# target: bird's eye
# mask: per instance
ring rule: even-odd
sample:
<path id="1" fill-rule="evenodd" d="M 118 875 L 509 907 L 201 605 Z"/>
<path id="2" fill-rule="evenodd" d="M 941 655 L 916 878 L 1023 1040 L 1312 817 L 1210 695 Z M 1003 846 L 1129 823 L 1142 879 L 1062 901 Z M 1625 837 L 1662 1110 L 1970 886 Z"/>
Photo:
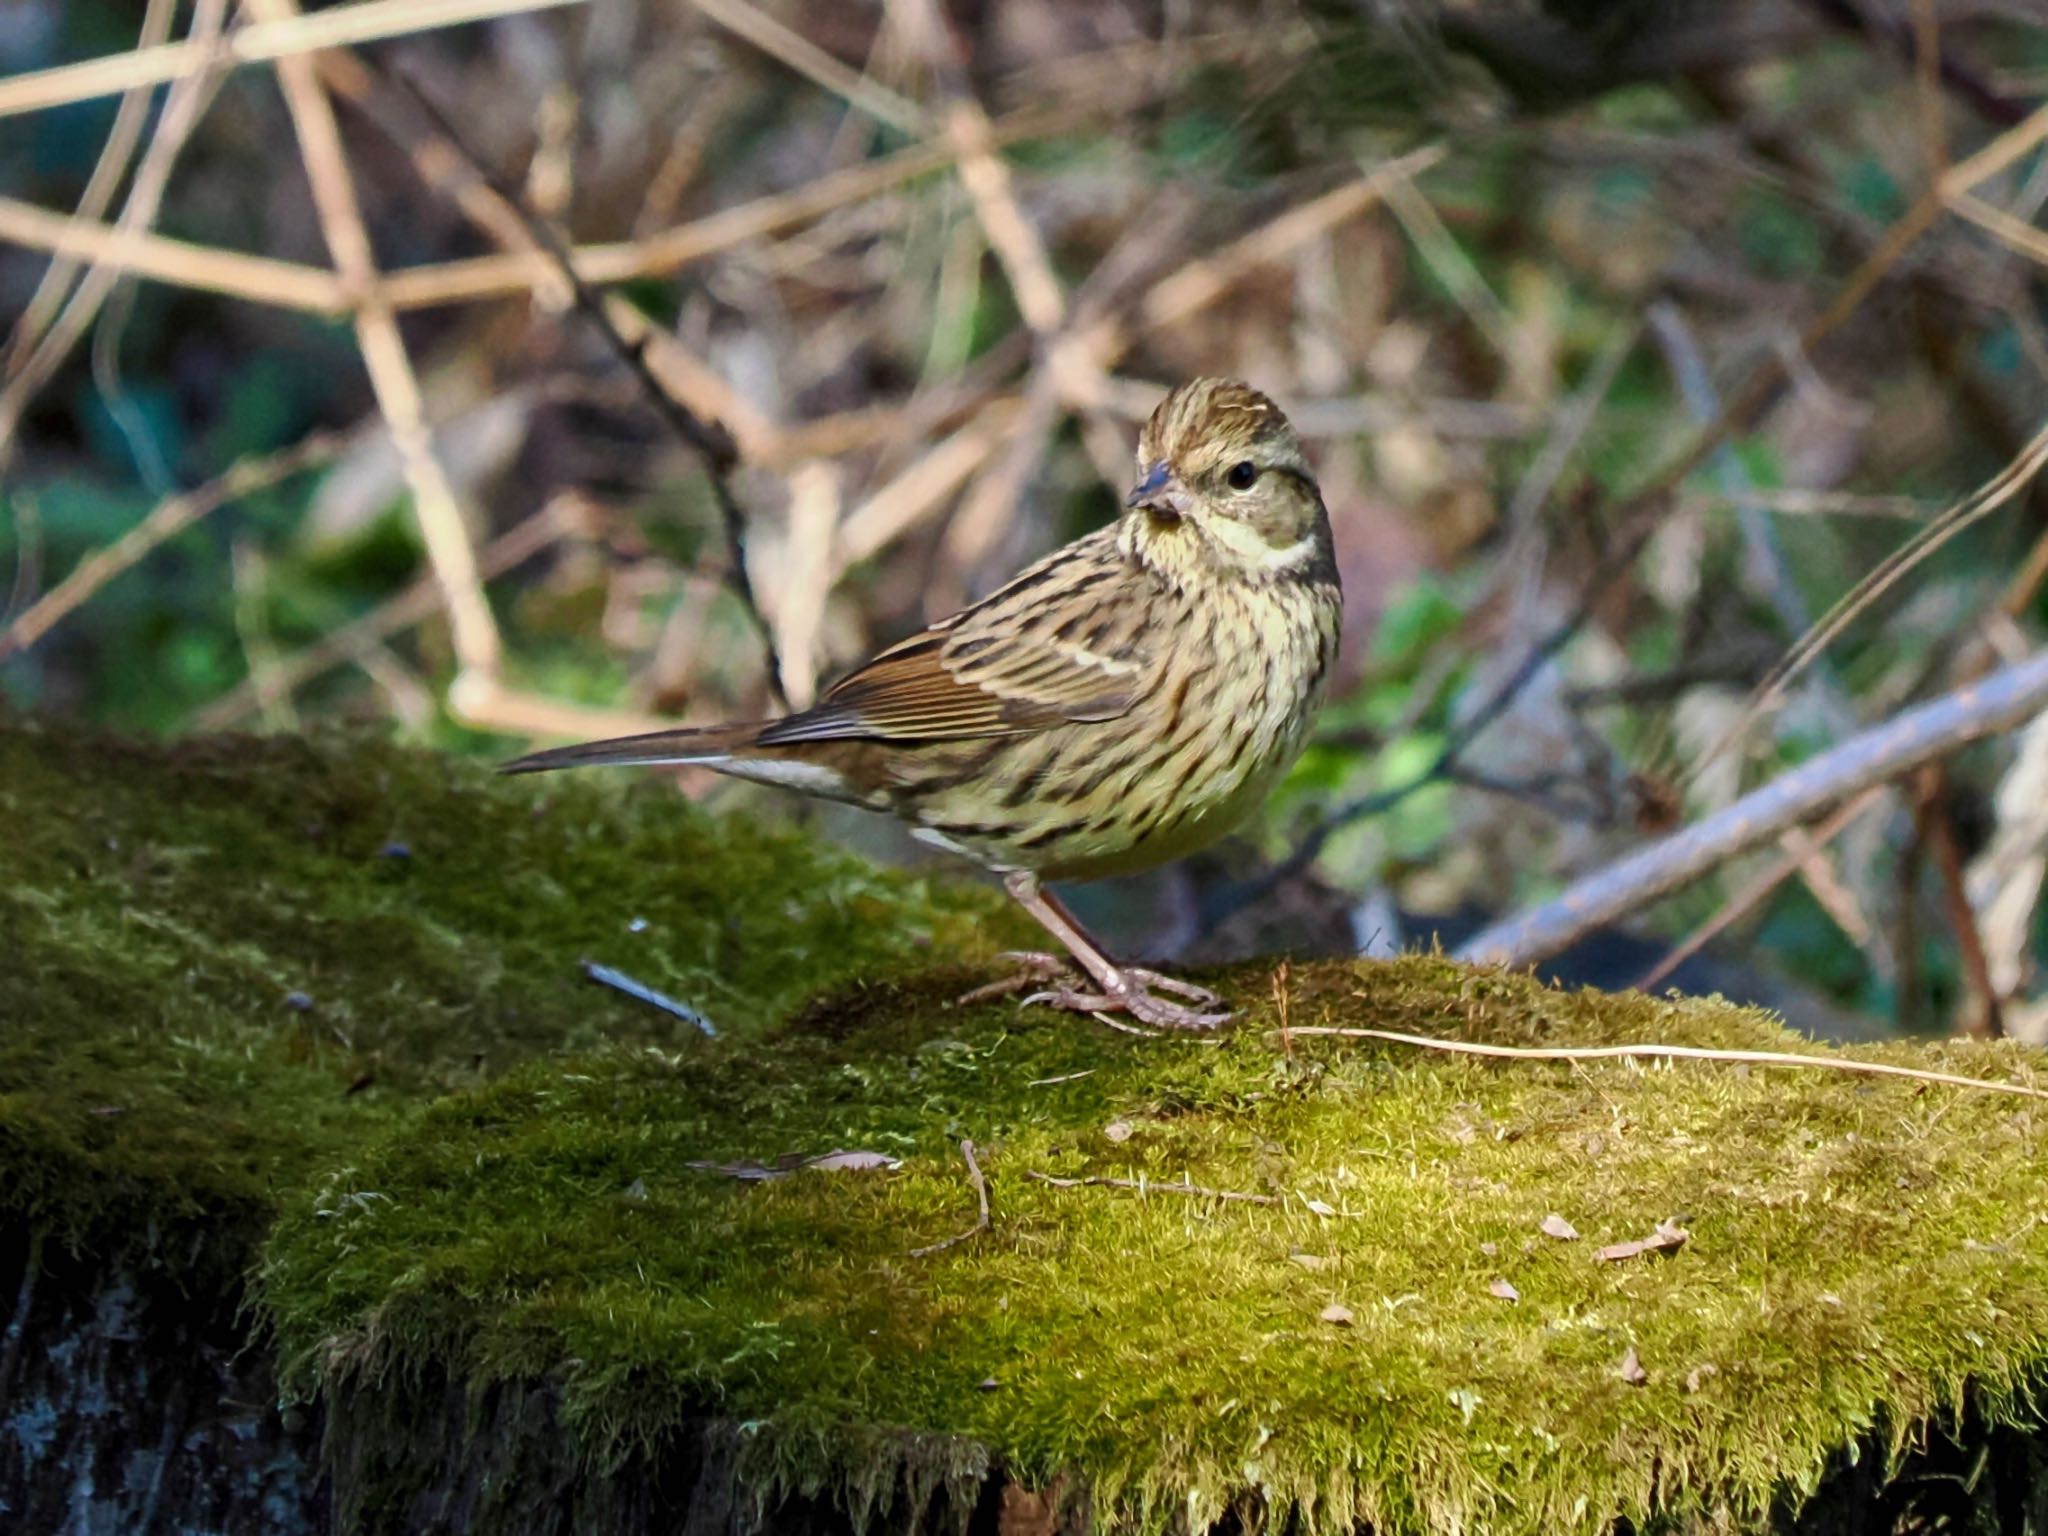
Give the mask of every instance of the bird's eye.
<path id="1" fill-rule="evenodd" d="M 1226 475 L 1226 482 L 1233 490 L 1242 491 L 1250 489 L 1258 477 L 1258 468 L 1251 460 L 1240 461 L 1231 467 Z"/>

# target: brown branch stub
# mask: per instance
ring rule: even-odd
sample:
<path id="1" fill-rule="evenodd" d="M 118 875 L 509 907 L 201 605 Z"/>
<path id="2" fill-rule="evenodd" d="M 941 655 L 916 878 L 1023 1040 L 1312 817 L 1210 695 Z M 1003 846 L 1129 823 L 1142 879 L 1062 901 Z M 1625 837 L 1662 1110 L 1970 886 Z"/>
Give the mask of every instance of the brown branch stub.
<path id="1" fill-rule="evenodd" d="M 991 1229 L 992 1223 L 988 1184 L 977 1159 L 974 1143 L 969 1139 L 962 1139 L 959 1146 L 978 1200 L 978 1217 L 973 1226 L 954 1236 L 911 1250 L 906 1257 L 919 1258 L 933 1255 L 961 1244 Z"/>
<path id="2" fill-rule="evenodd" d="M 1914 776 L 1914 814 L 1918 835 L 1933 854 L 1945 909 L 1956 943 L 1968 1000 L 1959 1032 L 1974 1038 L 1989 1039 L 2004 1037 L 2002 1012 L 1976 916 L 1966 889 L 1963 859 L 1947 801 L 1947 773 L 1941 764 L 1932 764 Z"/>

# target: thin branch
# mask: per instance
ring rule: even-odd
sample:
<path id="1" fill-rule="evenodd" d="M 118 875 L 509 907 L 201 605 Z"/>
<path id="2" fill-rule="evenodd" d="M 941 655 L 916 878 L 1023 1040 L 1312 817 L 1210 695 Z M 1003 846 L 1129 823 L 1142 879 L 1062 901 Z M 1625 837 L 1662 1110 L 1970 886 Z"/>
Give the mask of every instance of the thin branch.
<path id="1" fill-rule="evenodd" d="M 707 17 L 799 75 L 879 121 L 913 138 L 927 132 L 930 126 L 923 109 L 865 74 L 855 71 L 793 29 L 745 0 L 690 0 Z"/>
<path id="2" fill-rule="evenodd" d="M 122 276 L 119 265 L 96 256 L 47 333 L 24 357 L 15 358 L 4 390 L 0 390 L 0 472 L 12 461 L 18 426 L 30 402 L 89 329 Z M 211 71 L 180 82 L 167 98 L 161 118 L 139 165 L 115 226 L 116 238 L 133 238 L 154 223 L 176 161 L 213 98 L 220 76 Z M 226 0 L 203 0 L 194 7 L 189 41 L 209 60 L 219 60 L 227 17 Z"/>
<path id="3" fill-rule="evenodd" d="M 97 262 L 118 273 L 130 273 L 176 286 L 324 316 L 341 315 L 348 305 L 341 283 L 330 270 L 199 244 L 139 230 L 126 230 L 87 218 L 56 213 L 16 199 L 0 196 L 0 242 L 72 259 Z"/>
<path id="4" fill-rule="evenodd" d="M 785 192 L 769 194 L 641 240 L 576 248 L 573 257 L 578 276 L 599 286 L 645 277 L 663 276 L 715 254 L 807 224 L 839 209 L 953 166 L 956 152 L 949 141 L 939 138 L 915 144 L 880 159 L 848 166 Z M 399 310 L 522 294 L 541 283 L 556 280 L 551 263 L 542 255 L 500 254 L 412 267 L 388 275 L 390 302 Z M 991 124 L 994 145 L 1053 134 L 1101 115 L 1100 105 L 1025 108 Z"/>
<path id="5" fill-rule="evenodd" d="M 728 554 L 727 582 L 758 632 L 764 650 L 768 690 L 784 710 L 788 708 L 781 660 L 773 630 L 759 607 L 746 563 L 747 517 L 732 486 L 731 475 L 738 462 L 736 445 L 721 425 L 703 421 L 662 384 L 648 364 L 644 348 L 628 342 L 606 312 L 605 304 L 576 271 L 571 252 L 554 228 L 513 190 L 491 175 L 459 130 L 416 80 L 402 73 L 396 77 L 441 134 L 467 161 L 471 170 L 517 213 L 532 238 L 550 259 L 561 281 L 568 283 L 575 306 L 637 380 L 666 425 L 700 459 L 720 511 Z"/>
<path id="6" fill-rule="evenodd" d="M 325 48 L 363 43 L 505 16 L 584 3 L 580 0 L 370 0 L 361 4 L 339 6 L 308 16 L 268 21 L 240 28 L 230 36 L 226 62 L 237 65 L 298 56 Z M 32 112 L 191 76 L 212 67 L 212 50 L 208 46 L 190 41 L 137 49 L 24 74 L 0 82 L 0 117 Z"/>
<path id="7" fill-rule="evenodd" d="M 1828 819 L 1806 836 L 1805 845 L 1793 845 L 1760 874 L 1724 902 L 1720 909 L 1662 957 L 1635 985 L 1636 990 L 1650 992 L 1669 978 L 1675 971 L 1728 927 L 1762 903 L 1781 884 L 1799 871 L 1809 850 L 1824 849 L 1883 796 L 1884 786 L 1872 785 L 1837 809 Z"/>
<path id="8" fill-rule="evenodd" d="M 441 610 L 443 593 L 436 579 L 426 574 L 377 607 L 278 663 L 270 685 L 287 694 L 335 667 L 361 660 L 394 636 L 425 621 Z M 568 524 L 558 504 L 551 502 L 488 544 L 479 556 L 480 574 L 488 581 L 504 575 L 563 538 Z M 258 704 L 253 684 L 247 680 L 202 708 L 191 722 L 200 730 L 223 730 L 246 718 Z M 603 734 L 630 734 L 627 726 Z"/>
<path id="9" fill-rule="evenodd" d="M 108 545 L 84 557 L 55 587 L 27 607 L 0 634 L 0 660 L 29 648 L 58 623 L 107 584 L 163 544 L 217 509 L 331 461 L 341 450 L 344 440 L 337 434 L 315 432 L 288 449 L 267 456 L 241 459 L 206 485 L 162 499 L 132 528 Z"/>
<path id="10" fill-rule="evenodd" d="M 1950 540 L 2009 502 L 2048 464 L 2048 425 L 2044 425 L 2016 456 L 1991 479 L 1940 514 L 1876 564 L 1799 639 L 1758 686 L 1743 712 L 1705 754 L 1690 763 L 1688 778 L 1696 780 L 1706 767 L 1740 742 L 1756 722 L 1782 701 L 1791 682 L 1819 659 L 1838 636 L 1894 586 Z"/>
<path id="11" fill-rule="evenodd" d="M 972 1227 L 956 1235 L 910 1251 L 906 1257 L 921 1258 L 935 1254 L 966 1242 L 992 1228 L 988 1185 L 977 1160 L 972 1140 L 964 1139 L 958 1144 L 968 1170 L 969 1177 L 977 1196 L 979 1208 L 977 1220 Z"/>
<path id="12" fill-rule="evenodd" d="M 1534 1061 L 1577 1061 L 1623 1059 L 1654 1060 L 1695 1060 L 1715 1063 L 1801 1067 L 1858 1075 L 1887 1076 L 1981 1091 L 2048 1100 L 2048 1089 L 1843 1057 L 1743 1049 L 1725 1049 L 1654 1043 L 1583 1047 L 1522 1047 L 1425 1036 L 1375 1029 L 1320 1026 L 1292 1030 L 1293 1037 L 1313 1036 L 1372 1039 L 1446 1053 Z"/>
<path id="13" fill-rule="evenodd" d="M 74 215 L 97 221 L 103 215 L 128 173 L 142 132 L 149 118 L 153 92 L 148 87 L 135 87 L 124 93 L 88 183 L 74 209 Z M 18 371 L 61 308 L 80 264 L 78 258 L 59 255 L 48 266 L 10 336 L 5 359 L 8 374 Z M 148 0 L 139 32 L 138 48 L 154 47 L 167 40 L 177 7 L 175 0 Z"/>
<path id="14" fill-rule="evenodd" d="M 1587 931 L 1640 910 L 1716 867 L 1873 785 L 1889 781 L 1974 741 L 2008 730 L 2048 707 L 2048 648 L 1977 681 L 1880 723 L 1823 752 L 1702 821 L 1583 878 L 1533 912 L 1500 923 L 1467 940 L 1458 957 L 1474 962 L 1525 965 L 1553 955 Z"/>
<path id="15" fill-rule="evenodd" d="M 1165 1193 L 1276 1207 L 1284 1203 L 1279 1197 L 1193 1185 L 1189 1183 L 1167 1183 L 1102 1176 L 1063 1178 L 1036 1171 L 1026 1171 L 1025 1178 L 1060 1188 L 1091 1186 L 1134 1190 L 1142 1194 Z M 1295 1035 L 1321 1032 L 1296 1030 Z"/>

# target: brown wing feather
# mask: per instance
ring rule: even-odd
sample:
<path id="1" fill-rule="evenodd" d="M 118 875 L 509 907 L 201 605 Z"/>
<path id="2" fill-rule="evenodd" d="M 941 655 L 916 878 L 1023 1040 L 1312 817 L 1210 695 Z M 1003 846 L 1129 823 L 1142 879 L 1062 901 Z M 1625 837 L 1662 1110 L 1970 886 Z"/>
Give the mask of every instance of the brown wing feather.
<path id="1" fill-rule="evenodd" d="M 764 728 L 758 746 L 850 739 L 933 740 L 1018 735 L 1065 723 L 1115 719 L 1129 710 L 1154 683 L 1159 647 L 1143 601 L 1134 601 L 1112 530 L 1104 530 L 1033 566 L 983 601 L 887 649 L 832 687 L 815 707 Z M 1085 631 L 1085 641 L 1068 636 L 1076 627 Z"/>

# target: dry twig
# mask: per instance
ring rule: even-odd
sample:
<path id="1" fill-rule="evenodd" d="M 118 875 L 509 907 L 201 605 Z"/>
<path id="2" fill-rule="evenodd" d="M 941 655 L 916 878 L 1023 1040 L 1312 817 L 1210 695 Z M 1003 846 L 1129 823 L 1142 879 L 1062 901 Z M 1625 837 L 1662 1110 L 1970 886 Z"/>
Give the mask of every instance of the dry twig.
<path id="1" fill-rule="evenodd" d="M 107 546 L 86 556 L 53 588 L 22 611 L 0 634 L 0 659 L 27 649 L 70 613 L 157 548 L 215 510 L 332 460 L 343 446 L 341 436 L 316 432 L 288 449 L 267 456 L 242 459 L 206 485 L 162 499 L 139 523 Z"/>
<path id="2" fill-rule="evenodd" d="M 975 1224 L 963 1232 L 931 1244 L 911 1250 L 906 1257 L 921 1258 L 935 1254 L 966 1242 L 991 1229 L 992 1223 L 987 1182 L 977 1160 L 973 1141 L 963 1138 L 959 1146 L 967 1167 L 970 1180 L 977 1195 L 979 1210 Z"/>
<path id="3" fill-rule="evenodd" d="M 1587 1047 L 1518 1047 L 1363 1028 L 1320 1026 L 1294 1029 L 1296 1039 L 1309 1036 L 1373 1039 L 1444 1053 L 1534 1061 L 1646 1060 L 1691 1060 L 1726 1064 L 1799 1067 L 1859 1075 L 1886 1076 L 1986 1092 L 2048 1100 L 2048 1089 L 1838 1056 L 1649 1043 Z"/>
<path id="4" fill-rule="evenodd" d="M 305 16 L 277 17 L 235 30 L 228 41 L 227 62 L 235 65 L 291 58 L 327 48 L 365 43 L 472 22 L 585 2 L 581 0 L 367 0 Z M 26 73 L 0 82 L 0 119 L 192 76 L 213 67 L 212 47 L 191 41 L 134 49 L 78 63 Z"/>

